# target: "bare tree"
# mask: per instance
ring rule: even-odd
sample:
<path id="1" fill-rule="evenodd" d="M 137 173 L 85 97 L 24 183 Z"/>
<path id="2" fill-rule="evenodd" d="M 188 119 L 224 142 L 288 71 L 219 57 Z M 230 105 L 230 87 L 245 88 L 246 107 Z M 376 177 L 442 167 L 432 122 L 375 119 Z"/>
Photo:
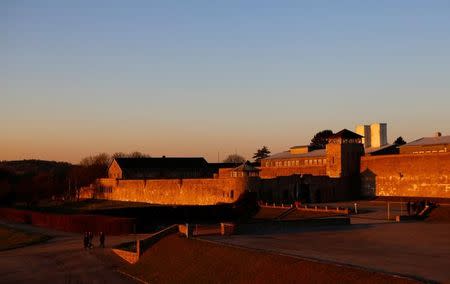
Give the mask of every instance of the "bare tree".
<path id="1" fill-rule="evenodd" d="M 128 156 L 132 158 L 141 158 L 150 157 L 149 155 L 145 154 L 142 153 L 138 151 L 133 151 L 135 152 L 130 153 Z"/>
<path id="2" fill-rule="evenodd" d="M 87 167 L 96 165 L 97 166 L 109 166 L 109 165 L 111 161 L 111 157 L 106 153 L 100 153 L 96 155 L 83 158 L 80 162 L 80 165 L 83 166 Z"/>
<path id="3" fill-rule="evenodd" d="M 129 154 L 122 152 L 118 152 L 114 153 L 111 157 L 112 160 L 118 158 L 146 158 L 151 156 L 138 151 L 133 151 L 135 152 L 127 153 Z"/>
<path id="4" fill-rule="evenodd" d="M 127 156 L 128 155 L 123 152 L 114 152 L 116 153 L 112 154 L 111 158 L 113 159 L 127 157 Z"/>
<path id="5" fill-rule="evenodd" d="M 222 161 L 225 163 L 242 163 L 246 162 L 246 159 L 244 157 L 237 154 L 230 154 Z"/>

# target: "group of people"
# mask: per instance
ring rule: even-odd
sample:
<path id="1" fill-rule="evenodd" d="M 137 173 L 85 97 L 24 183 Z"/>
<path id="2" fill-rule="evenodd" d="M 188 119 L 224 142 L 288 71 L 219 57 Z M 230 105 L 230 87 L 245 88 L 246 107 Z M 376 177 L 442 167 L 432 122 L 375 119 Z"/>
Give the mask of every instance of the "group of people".
<path id="1" fill-rule="evenodd" d="M 85 232 L 84 237 L 83 244 L 84 242 L 84 248 L 86 249 L 90 249 L 94 247 L 93 242 L 94 235 L 93 232 Z M 105 248 L 105 234 L 102 232 L 100 232 L 99 235 L 99 247 Z"/>

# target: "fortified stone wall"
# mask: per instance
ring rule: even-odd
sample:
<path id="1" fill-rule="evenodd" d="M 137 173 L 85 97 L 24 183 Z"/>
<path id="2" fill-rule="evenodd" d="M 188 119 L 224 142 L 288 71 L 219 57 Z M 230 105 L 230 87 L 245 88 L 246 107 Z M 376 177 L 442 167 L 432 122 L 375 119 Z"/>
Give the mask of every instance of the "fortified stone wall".
<path id="1" fill-rule="evenodd" d="M 245 191 L 250 190 L 255 183 L 252 178 L 222 178 L 220 179 L 173 179 L 151 180 L 129 180 L 99 179 L 95 188 L 93 190 L 85 189 L 80 197 L 123 201 L 142 202 L 165 205 L 213 205 L 221 203 L 231 203 L 236 202 Z"/>
<path id="2" fill-rule="evenodd" d="M 450 153 L 436 153 L 432 154 L 409 154 L 377 156 L 366 156 L 361 158 L 361 191 L 362 195 L 370 197 L 377 196 L 399 196 L 422 197 L 431 197 L 450 198 Z"/>

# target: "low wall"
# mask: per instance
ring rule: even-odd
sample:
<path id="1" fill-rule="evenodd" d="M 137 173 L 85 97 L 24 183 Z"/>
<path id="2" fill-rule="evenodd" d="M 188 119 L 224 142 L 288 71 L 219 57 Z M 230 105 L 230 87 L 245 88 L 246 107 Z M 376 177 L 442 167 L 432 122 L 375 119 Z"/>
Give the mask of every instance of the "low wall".
<path id="1" fill-rule="evenodd" d="M 94 215 L 68 215 L 44 213 L 25 210 L 20 210 L 9 208 L 0 208 L 0 218 L 13 222 L 22 223 L 64 231 L 71 232 L 81 233 L 89 231 L 94 233 L 103 232 L 108 235 L 116 235 L 132 233 L 135 225 L 135 219 L 131 218 L 124 218 L 104 216 Z"/>
<path id="2" fill-rule="evenodd" d="M 161 239 L 168 235 L 178 232 L 178 225 L 172 225 L 154 234 L 150 237 L 146 239 L 140 240 L 139 248 L 139 255 L 141 255 L 150 247 Z"/>
<path id="3" fill-rule="evenodd" d="M 381 196 L 397 196 L 420 197 L 427 197 L 450 198 L 450 153 L 435 153 L 433 154 L 408 154 L 377 156 L 362 157 L 360 170 L 361 174 L 361 194 L 368 197 Z"/>
<path id="4" fill-rule="evenodd" d="M 113 252 L 126 261 L 131 264 L 134 264 L 138 262 L 140 256 L 149 248 L 154 244 L 166 236 L 178 232 L 178 225 L 173 225 L 160 231 L 145 239 L 139 240 L 136 241 L 136 251 L 129 251 L 118 248 L 111 249 Z M 128 242 L 120 245 L 118 247 L 125 245 L 129 245 L 135 242 Z"/>
<path id="5" fill-rule="evenodd" d="M 349 214 L 349 210 L 348 208 L 329 206 L 314 206 L 302 205 L 297 203 L 285 205 L 283 204 L 279 205 L 260 202 L 259 205 L 260 207 L 278 209 L 285 209 L 287 210 L 294 207 L 295 206 L 297 210 L 303 211 L 322 212 L 330 212 L 342 214 Z"/>
<path id="6" fill-rule="evenodd" d="M 199 236 L 218 235 L 230 235 L 234 234 L 236 228 L 236 224 L 232 223 L 222 223 L 224 222 L 216 224 L 191 224 L 183 225 L 185 224 L 178 225 L 178 231 L 187 237 L 193 236 L 195 237 Z"/>
<path id="7" fill-rule="evenodd" d="M 139 254 L 136 252 L 132 252 L 119 249 L 112 249 L 112 253 L 113 252 L 120 257 L 126 261 L 131 264 L 134 264 L 138 262 L 139 258 Z"/>
<path id="8" fill-rule="evenodd" d="M 85 189 L 81 195 L 84 198 L 92 198 L 124 201 L 141 202 L 164 205 L 214 205 L 222 203 L 235 203 L 249 187 L 249 178 L 222 178 L 218 179 L 175 179 L 153 180 L 127 180 L 99 179 L 94 190 Z"/>

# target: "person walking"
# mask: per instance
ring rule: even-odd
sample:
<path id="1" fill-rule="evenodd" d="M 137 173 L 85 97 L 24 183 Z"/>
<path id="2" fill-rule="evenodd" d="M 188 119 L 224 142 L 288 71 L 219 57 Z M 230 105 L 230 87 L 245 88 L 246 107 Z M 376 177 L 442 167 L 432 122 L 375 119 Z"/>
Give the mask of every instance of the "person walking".
<path id="1" fill-rule="evenodd" d="M 99 240 L 100 242 L 100 247 L 104 248 L 105 246 L 105 234 L 102 232 L 100 232 Z"/>
<path id="2" fill-rule="evenodd" d="M 93 237 L 93 232 L 89 232 L 88 238 L 89 240 L 89 248 L 93 248 L 93 239 L 94 235 Z"/>
<path id="3" fill-rule="evenodd" d="M 84 249 L 87 249 L 89 246 L 89 239 L 88 232 L 85 232 L 83 241 L 84 245 Z"/>

